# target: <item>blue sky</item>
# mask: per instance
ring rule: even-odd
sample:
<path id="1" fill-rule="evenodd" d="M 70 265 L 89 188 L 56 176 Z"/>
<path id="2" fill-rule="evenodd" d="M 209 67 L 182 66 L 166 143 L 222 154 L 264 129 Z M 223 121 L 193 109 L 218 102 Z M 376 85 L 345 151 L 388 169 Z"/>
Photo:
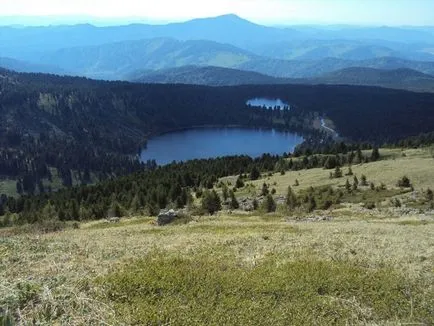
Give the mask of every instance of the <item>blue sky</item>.
<path id="1" fill-rule="evenodd" d="M 434 25 L 434 0 L 123 0 L 119 1 L 107 0 L 0 0 L 0 16 L 91 16 L 106 19 L 135 18 L 141 18 L 152 21 L 181 21 L 193 18 L 215 16 L 229 13 L 233 13 L 245 18 L 259 23 L 274 24 L 289 24 L 309 23 L 332 24 L 385 25 Z"/>

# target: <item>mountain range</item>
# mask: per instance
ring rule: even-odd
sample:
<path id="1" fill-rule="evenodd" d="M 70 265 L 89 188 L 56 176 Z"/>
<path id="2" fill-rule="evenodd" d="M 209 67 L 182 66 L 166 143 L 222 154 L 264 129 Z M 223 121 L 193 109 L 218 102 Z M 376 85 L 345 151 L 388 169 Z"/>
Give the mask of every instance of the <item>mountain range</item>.
<path id="1" fill-rule="evenodd" d="M 99 27 L 87 25 L 33 27 L 0 26 L 0 66 L 17 71 L 51 73 L 109 80 L 134 80 L 182 83 L 187 82 L 212 85 L 231 85 L 249 83 L 298 83 L 302 81 L 309 83 L 343 83 L 403 88 L 413 90 L 432 90 L 430 76 L 413 76 L 412 70 L 428 75 L 434 75 L 434 29 L 427 27 L 411 28 L 332 26 L 293 26 L 282 28 L 264 26 L 253 23 L 234 15 L 225 15 L 217 17 L 191 20 L 187 22 L 162 25 L 136 24 L 121 26 Z M 237 70 L 236 72 L 206 68 L 192 71 L 192 66 L 228 68 Z M 400 80 L 401 74 L 375 71 L 378 70 L 404 70 L 404 80 Z M 193 73 L 189 78 L 185 72 Z M 219 76 L 214 77 L 209 74 L 215 73 Z M 229 80 L 229 76 L 239 79 Z"/>
<path id="2" fill-rule="evenodd" d="M 156 71 L 147 71 L 139 72 L 135 75 L 130 77 L 132 81 L 144 83 L 179 84 L 189 84 L 215 86 L 228 86 L 254 84 L 336 84 L 370 86 L 374 86 L 408 90 L 420 92 L 434 92 L 434 76 L 422 73 L 418 71 L 404 68 L 394 69 L 381 69 L 357 67 L 347 68 L 335 71 L 312 78 L 284 78 L 274 77 L 254 72 L 219 67 L 183 66 L 185 67 L 165 69 Z"/>

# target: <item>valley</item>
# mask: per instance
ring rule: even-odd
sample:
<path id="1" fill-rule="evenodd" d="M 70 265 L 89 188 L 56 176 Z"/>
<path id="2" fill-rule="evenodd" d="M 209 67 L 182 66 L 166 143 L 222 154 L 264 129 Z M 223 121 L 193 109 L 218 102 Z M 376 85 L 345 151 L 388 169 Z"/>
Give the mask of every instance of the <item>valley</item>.
<path id="1" fill-rule="evenodd" d="M 40 0 L 37 7 L 28 0 L 8 1 L 0 7 L 0 325 L 434 325 L 434 34 L 433 5 L 426 1 L 346 1 L 256 0 L 206 1 L 112 1 L 68 2 Z"/>

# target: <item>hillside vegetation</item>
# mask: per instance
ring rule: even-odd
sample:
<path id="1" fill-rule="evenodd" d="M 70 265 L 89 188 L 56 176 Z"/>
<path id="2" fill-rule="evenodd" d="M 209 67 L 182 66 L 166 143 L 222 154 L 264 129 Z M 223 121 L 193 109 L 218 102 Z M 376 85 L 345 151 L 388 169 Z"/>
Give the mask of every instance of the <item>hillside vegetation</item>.
<path id="1" fill-rule="evenodd" d="M 381 150 L 381 161 L 352 165 L 353 177 L 366 173 L 368 181 L 385 187 L 375 191 L 376 209 L 363 208 L 361 193 L 369 194 L 371 188 L 363 186 L 344 197 L 341 204 L 325 210 L 316 209 L 309 213 L 302 211 L 289 211 L 280 205 L 277 212 L 226 210 L 213 215 L 194 215 L 167 226 L 157 226 L 154 219 L 144 216 L 130 216 L 117 223 L 99 222 L 83 222 L 61 232 L 29 233 L 22 227 L 1 229 L 0 303 L 2 319 L 22 323 L 68 324 L 72 325 L 105 323 L 121 325 L 170 323 L 176 325 L 225 325 L 255 324 L 259 325 L 364 324 L 416 324 L 429 325 L 434 323 L 433 252 L 434 213 L 422 203 L 427 187 L 434 187 L 433 153 L 428 150 Z M 316 189 L 328 184 L 337 192 L 348 177 L 329 179 L 329 170 L 311 169 L 271 175 L 265 174 L 252 183 L 259 192 L 264 182 L 277 189 L 276 197 L 297 180 L 300 185 L 292 187 L 299 196 L 311 186 Z M 414 189 L 401 192 L 396 183 L 405 173 L 411 181 Z M 235 195 L 239 201 L 252 187 L 248 181 Z M 401 208 L 393 205 L 397 198 L 402 203 Z M 232 182 L 230 178 L 223 178 L 223 183 Z"/>
<path id="2" fill-rule="evenodd" d="M 300 133 L 306 138 L 319 143 L 328 138 L 326 134 L 315 128 L 315 123 L 321 116 L 332 120 L 339 135 L 353 141 L 368 141 L 374 143 L 394 142 L 400 139 L 432 131 L 434 95 L 366 87 L 315 85 L 250 85 L 234 87 L 209 87 L 193 85 L 158 85 L 95 81 L 87 79 L 39 74 L 25 74 L 2 70 L 0 74 L 0 110 L 3 118 L 0 122 L 1 145 L 0 158 L 1 178 L 8 182 L 21 180 L 23 194 L 43 193 L 56 183 L 57 176 L 64 185 L 85 184 L 115 176 L 124 175 L 144 168 L 135 156 L 146 144 L 146 139 L 153 135 L 182 128 L 209 125 L 237 125 L 249 127 L 276 128 Z M 260 97 L 280 99 L 291 106 L 291 110 L 269 110 L 246 106 L 247 100 Z M 155 166 L 151 161 L 146 167 L 151 168 Z"/>
<path id="3" fill-rule="evenodd" d="M 434 77 L 415 70 L 402 68 L 398 69 L 383 69 L 356 67 L 346 68 L 321 75 L 317 77 L 305 78 L 281 78 L 265 75 L 251 71 L 246 71 L 235 69 L 207 66 L 203 67 L 199 66 L 186 66 L 178 68 L 164 69 L 155 71 L 151 70 L 132 73 L 128 79 L 138 82 L 147 83 L 180 84 L 187 84 L 217 86 L 228 86 L 254 84 L 314 84 L 357 85 L 374 86 L 422 92 L 434 92 Z"/>

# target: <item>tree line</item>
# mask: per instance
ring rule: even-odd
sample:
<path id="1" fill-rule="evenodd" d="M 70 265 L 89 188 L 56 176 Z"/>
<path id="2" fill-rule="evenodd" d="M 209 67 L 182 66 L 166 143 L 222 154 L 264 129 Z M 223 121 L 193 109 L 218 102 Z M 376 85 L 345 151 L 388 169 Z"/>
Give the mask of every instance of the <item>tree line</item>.
<path id="1" fill-rule="evenodd" d="M 101 182 L 95 185 L 77 186 L 50 193 L 41 193 L 37 195 L 24 195 L 18 198 L 2 195 L 0 201 L 0 215 L 7 215 L 6 224 L 15 224 L 34 223 L 46 219 L 54 219 L 63 221 L 72 220 L 84 220 L 101 219 L 110 216 L 122 216 L 134 213 L 157 215 L 161 210 L 168 207 L 182 208 L 194 202 L 193 195 L 214 205 L 212 191 L 220 178 L 227 176 L 238 175 L 238 179 L 233 189 L 228 189 L 222 193 L 226 199 L 230 198 L 232 207 L 236 209 L 236 201 L 234 193 L 237 189 L 244 187 L 245 180 L 257 180 L 263 173 L 278 172 L 285 173 L 285 171 L 322 167 L 330 169 L 348 164 L 355 164 L 379 159 L 378 149 L 374 148 L 369 156 L 362 154 L 361 149 L 353 150 L 335 154 L 315 154 L 299 157 L 295 155 L 278 156 L 265 154 L 259 158 L 254 159 L 247 156 L 237 156 L 203 160 L 195 160 L 182 163 L 174 163 L 164 166 L 137 172 L 130 175 Z"/>

